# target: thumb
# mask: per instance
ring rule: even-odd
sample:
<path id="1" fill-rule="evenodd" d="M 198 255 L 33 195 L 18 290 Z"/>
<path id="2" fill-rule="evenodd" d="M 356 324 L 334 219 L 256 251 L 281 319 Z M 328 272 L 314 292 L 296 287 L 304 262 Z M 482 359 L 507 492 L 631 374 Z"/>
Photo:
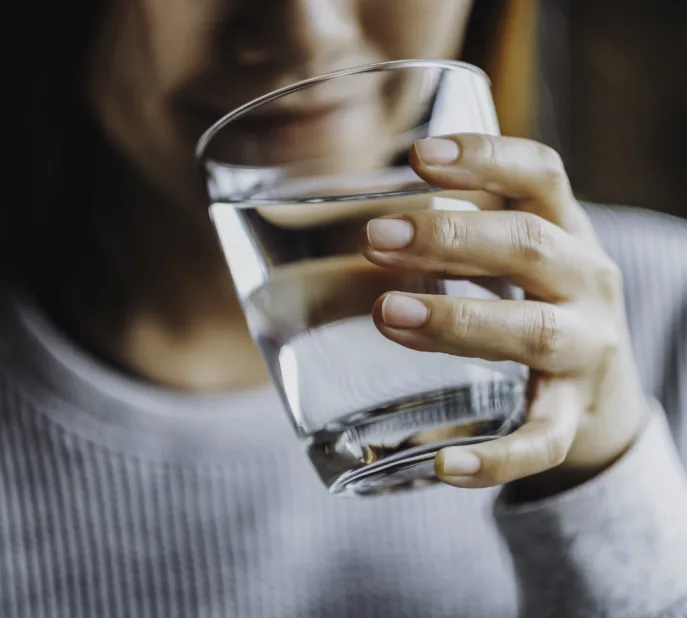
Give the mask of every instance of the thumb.
<path id="1" fill-rule="evenodd" d="M 575 438 L 582 408 L 578 380 L 546 377 L 540 379 L 535 397 L 530 404 L 526 423 L 510 435 L 480 444 L 462 447 L 450 447 L 442 449 L 435 457 L 435 471 L 440 480 L 448 484 L 460 487 L 479 488 L 500 485 L 547 470 L 560 464 L 564 461 Z"/>

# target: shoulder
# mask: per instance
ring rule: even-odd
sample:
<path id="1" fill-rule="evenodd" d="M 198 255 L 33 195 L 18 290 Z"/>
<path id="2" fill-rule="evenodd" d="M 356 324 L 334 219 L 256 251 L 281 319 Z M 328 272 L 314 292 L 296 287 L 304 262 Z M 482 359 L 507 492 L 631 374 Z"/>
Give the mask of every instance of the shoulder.
<path id="1" fill-rule="evenodd" d="M 621 268 L 626 286 L 641 286 L 646 290 L 650 289 L 661 292 L 661 296 L 670 296 L 673 302 L 687 301 L 687 220 L 660 213 L 637 208 L 591 204 L 583 204 L 605 249 Z"/>
<path id="2" fill-rule="evenodd" d="M 622 271 L 628 325 L 641 378 L 645 389 L 662 403 L 672 421 L 683 417 L 687 408 L 687 393 L 680 374 L 687 366 L 687 220 L 636 208 L 583 204 L 606 251 Z"/>
<path id="3" fill-rule="evenodd" d="M 602 243 L 608 246 L 610 250 L 621 250 L 660 253 L 667 249 L 673 253 L 673 257 L 684 258 L 687 254 L 687 220 L 666 214 L 635 207 L 582 203 L 584 208 L 591 220 Z"/>

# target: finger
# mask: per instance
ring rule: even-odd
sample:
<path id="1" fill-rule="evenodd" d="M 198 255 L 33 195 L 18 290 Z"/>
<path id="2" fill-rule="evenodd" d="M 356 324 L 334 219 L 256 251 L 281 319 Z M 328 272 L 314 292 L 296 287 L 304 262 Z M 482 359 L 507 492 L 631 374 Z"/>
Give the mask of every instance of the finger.
<path id="1" fill-rule="evenodd" d="M 422 211 L 398 217 L 376 219 L 368 223 L 361 239 L 361 249 L 366 258 L 376 264 L 446 278 L 458 277 L 505 276 L 532 296 L 549 301 L 568 300 L 590 292 L 595 293 L 608 286 L 614 276 L 619 280 L 616 265 L 600 250 L 583 246 L 579 240 L 547 220 L 529 213 L 504 211 L 492 212 Z"/>
<path id="2" fill-rule="evenodd" d="M 485 300 L 395 293 L 383 295 L 375 304 L 373 315 L 378 331 L 391 340 L 413 350 L 448 353 L 457 356 L 495 361 L 515 361 L 550 374 L 570 374 L 588 371 L 589 366 L 607 352 L 599 346 L 612 345 L 611 334 L 614 330 L 597 321 L 592 324 L 585 321 L 584 313 L 571 307 L 532 301 Z"/>
<path id="3" fill-rule="evenodd" d="M 435 459 L 435 472 L 442 481 L 453 486 L 473 488 L 480 488 L 504 484 L 551 469 L 563 463 L 574 441 L 582 408 L 582 403 L 577 382 L 573 379 L 542 378 L 535 398 L 531 403 L 527 422 L 512 434 L 495 440 L 465 447 L 450 447 L 440 450 Z"/>
<path id="4" fill-rule="evenodd" d="M 530 140 L 478 134 L 458 134 L 439 138 L 433 138 L 417 141 L 411 150 L 410 159 L 414 170 L 430 184 L 448 189 L 473 190 L 482 190 L 510 198 L 514 209 L 536 214 L 577 235 L 594 238 L 593 230 L 584 211 L 574 198 L 562 160 L 556 151 L 544 145 Z"/>

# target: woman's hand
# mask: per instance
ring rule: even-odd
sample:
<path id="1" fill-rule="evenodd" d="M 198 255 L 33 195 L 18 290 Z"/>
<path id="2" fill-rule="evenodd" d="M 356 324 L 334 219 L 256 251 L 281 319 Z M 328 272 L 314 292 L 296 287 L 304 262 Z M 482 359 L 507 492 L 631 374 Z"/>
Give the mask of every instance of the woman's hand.
<path id="1" fill-rule="evenodd" d="M 507 198 L 508 210 L 476 212 L 428 211 L 376 219 L 368 224 L 362 252 L 374 264 L 441 277 L 504 276 L 527 292 L 526 301 L 489 301 L 455 297 L 390 293 L 379 299 L 373 311 L 378 329 L 388 338 L 409 348 L 493 360 L 515 360 L 532 368 L 528 414 L 525 424 L 511 435 L 478 445 L 444 448 L 435 459 L 436 472 L 443 481 L 461 487 L 482 487 L 512 482 L 518 498 L 536 498 L 568 488 L 602 471 L 629 448 L 648 415 L 631 352 L 625 318 L 620 270 L 602 250 L 583 210 L 574 198 L 561 159 L 554 150 L 529 140 L 470 134 L 418 141 L 411 152 L 411 162 L 417 173 L 433 185 L 453 190 L 481 190 Z"/>

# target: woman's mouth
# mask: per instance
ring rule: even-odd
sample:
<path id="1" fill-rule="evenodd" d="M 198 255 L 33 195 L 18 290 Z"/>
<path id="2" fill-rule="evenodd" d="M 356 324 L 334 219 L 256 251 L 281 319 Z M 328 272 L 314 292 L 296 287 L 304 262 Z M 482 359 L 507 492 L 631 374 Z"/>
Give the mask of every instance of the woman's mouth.
<path id="1" fill-rule="evenodd" d="M 326 104 L 290 106 L 267 105 L 234 119 L 218 132 L 211 148 L 212 155 L 225 163 L 240 165 L 260 165 L 295 164 L 343 155 L 359 148 L 362 142 L 360 134 L 362 130 L 368 137 L 375 128 L 370 126 L 370 119 L 375 116 L 373 102 L 360 99 L 350 99 L 345 101 L 327 102 Z M 214 114 L 215 120 L 222 116 Z"/>
<path id="2" fill-rule="evenodd" d="M 237 135 L 246 138 L 253 138 L 261 142 L 268 139 L 271 144 L 282 145 L 288 143 L 298 144 L 304 141 L 325 140 L 333 134 L 342 132 L 347 130 L 354 118 L 356 109 L 358 105 L 352 102 L 338 102 L 323 105 L 265 110 L 258 114 L 248 114 L 244 117 L 237 119 L 235 126 Z"/>

